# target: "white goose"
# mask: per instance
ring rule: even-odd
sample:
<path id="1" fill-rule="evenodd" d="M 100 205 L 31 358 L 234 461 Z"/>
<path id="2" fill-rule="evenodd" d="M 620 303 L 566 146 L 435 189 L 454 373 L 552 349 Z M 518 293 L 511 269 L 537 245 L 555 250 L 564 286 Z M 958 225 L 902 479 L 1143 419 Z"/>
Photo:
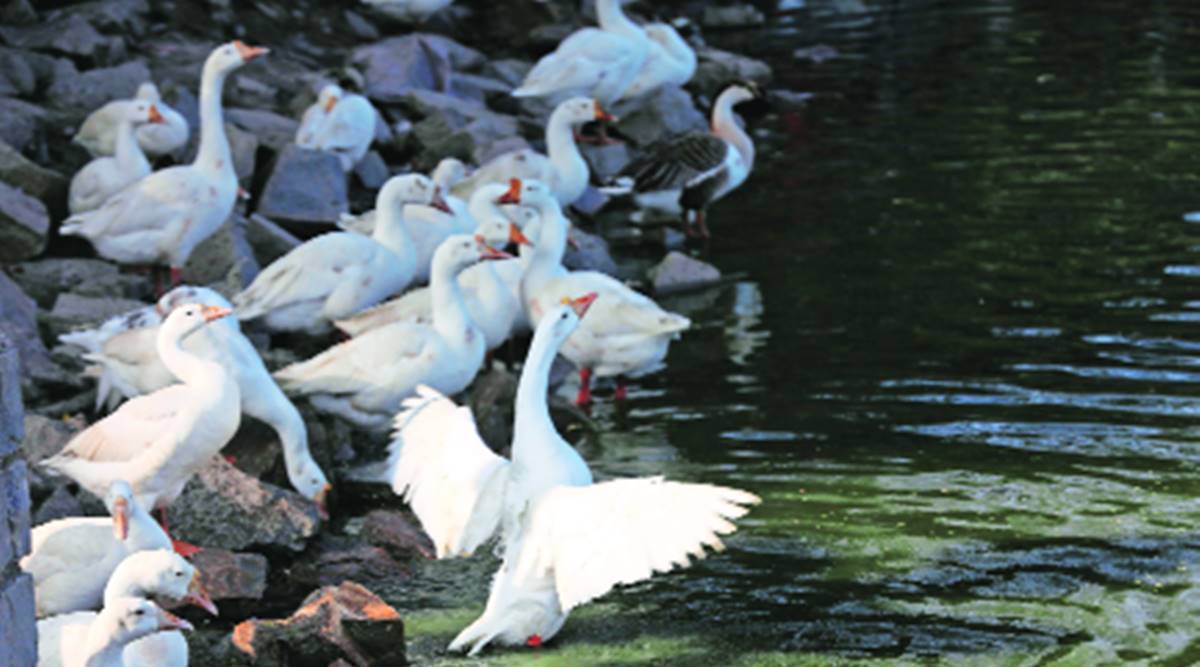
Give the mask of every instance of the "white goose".
<path id="1" fill-rule="evenodd" d="M 643 27 L 644 32 L 649 41 L 649 50 L 640 72 L 621 97 L 623 101 L 651 93 L 661 87 L 669 85 L 682 86 L 692 79 L 697 66 L 697 57 L 695 52 L 672 25 L 665 23 L 654 23 Z"/>
<path id="2" fill-rule="evenodd" d="M 732 522 L 760 500 L 748 492 L 717 486 L 664 481 L 661 477 L 625 479 L 596 483 L 584 460 L 556 431 L 546 402 L 549 374 L 556 351 L 570 337 L 596 296 L 591 294 L 551 308 L 537 326 L 518 386 L 511 462 L 493 453 L 478 435 L 470 410 L 425 387 L 396 418 L 389 468 L 392 488 L 408 502 L 434 543 L 439 558 L 469 555 L 499 531 L 504 561 L 495 575 L 484 614 L 454 638 L 449 650 L 469 650 L 473 656 L 492 641 L 510 645 L 539 645 L 559 632 L 571 610 L 621 585 L 633 583 L 689 563 L 690 557 L 703 557 L 705 546 L 722 549 L 721 536 L 737 530 Z"/>
<path id="3" fill-rule="evenodd" d="M 690 327 L 689 318 L 663 310 L 654 301 L 605 274 L 593 271 L 568 271 L 561 265 L 567 242 L 567 223 L 556 200 L 544 185 L 536 182 L 524 182 L 514 179 L 509 190 L 501 199 L 501 203 L 518 203 L 536 210 L 541 220 L 541 228 L 531 262 L 522 279 L 521 292 L 527 315 L 534 325 L 564 297 L 585 292 L 597 292 L 599 297 L 593 313 L 563 346 L 562 354 L 579 368 L 581 384 L 577 400 L 580 405 L 590 402 L 590 381 L 593 373 L 599 376 L 617 376 L 617 400 L 625 398 L 624 378 L 643 375 L 655 369 L 665 357 L 671 340 Z"/>
<path id="4" fill-rule="evenodd" d="M 115 156 L 96 158 L 87 164 L 73 177 L 69 187 L 68 206 L 71 213 L 76 214 L 92 210 L 102 205 L 107 199 L 127 186 L 151 173 L 151 165 L 139 145 L 135 133 L 135 125 L 166 122 L 153 103 L 139 101 L 129 103 L 121 107 L 122 114 L 118 123 Z"/>
<path id="5" fill-rule="evenodd" d="M 310 396 L 314 406 L 368 428 L 384 430 L 403 399 L 413 393 L 418 384 L 428 384 L 448 393 L 458 393 L 470 384 L 481 366 L 486 351 L 483 336 L 471 320 L 456 278 L 462 270 L 480 260 L 511 257 L 468 235 L 455 235 L 446 240 L 435 254 L 430 288 L 433 302 L 432 324 L 426 325 L 398 322 L 378 328 L 329 349 L 311 359 L 293 364 L 276 372 L 275 377 L 288 393 Z"/>
<path id="6" fill-rule="evenodd" d="M 317 126 L 309 147 L 334 154 L 338 157 L 344 171 L 351 171 L 367 152 L 375 136 L 377 112 L 368 100 L 362 95 L 348 94 L 336 85 L 330 84 L 320 94 L 325 98 L 325 116 Z"/>
<path id="7" fill-rule="evenodd" d="M 145 598 L 119 597 L 108 603 L 87 625 L 71 625 L 64 628 L 55 646 L 39 645 L 38 667 L 124 667 L 128 664 L 124 657 L 125 648 L 131 643 L 159 632 L 194 629 L 190 623 L 171 614 Z M 43 624 L 56 624 L 59 619 L 46 619 L 38 623 L 40 637 Z"/>
<path id="8" fill-rule="evenodd" d="M 511 92 L 515 97 L 584 95 L 595 98 L 607 106 L 616 102 L 634 81 L 642 67 L 650 47 L 645 32 L 622 12 L 620 0 L 596 0 L 597 17 L 600 28 L 583 28 L 573 33 L 561 42 L 554 52 L 542 57 L 526 77 L 521 86 Z"/>
<path id="9" fill-rule="evenodd" d="M 42 462 L 45 467 L 65 475 L 98 496 L 116 479 L 127 479 L 142 506 L 161 509 L 165 526 L 166 507 L 181 493 L 186 482 L 231 440 L 240 423 L 240 390 L 233 376 L 220 364 L 184 350 L 182 340 L 205 325 L 230 314 L 228 309 L 189 303 L 174 310 L 161 325 L 155 341 L 161 362 L 182 382 L 125 402 L 118 410 L 79 433 L 58 454 Z M 190 545 L 176 543 L 177 551 L 191 551 Z"/>
<path id="10" fill-rule="evenodd" d="M 576 144 L 575 130 L 583 124 L 594 121 L 615 122 L 616 118 L 608 114 L 598 101 L 578 96 L 560 103 L 549 118 L 545 133 L 548 156 L 527 148 L 503 154 L 482 166 L 455 188 L 455 194 L 468 197 L 477 188 L 489 183 L 503 183 L 512 178 L 541 181 L 550 185 L 561 205 L 565 207 L 576 201 L 586 189 L 589 177 L 589 169 Z"/>
<path id="11" fill-rule="evenodd" d="M 315 103 L 305 110 L 295 136 L 294 140 L 297 145 L 304 148 L 315 149 L 317 135 L 337 101 L 337 97 L 341 90 L 339 86 L 330 83 L 322 88 Z"/>
<path id="12" fill-rule="evenodd" d="M 82 236 L 90 240 L 103 257 L 126 264 L 166 264 L 170 267 L 172 287 L 178 284 L 182 268 L 196 245 L 216 231 L 229 217 L 239 191 L 222 117 L 221 96 L 224 83 L 229 73 L 268 51 L 264 48 L 250 47 L 236 41 L 216 48 L 205 62 L 200 93 L 201 138 L 197 156 L 191 165 L 177 166 L 155 172 L 108 199 L 100 208 L 68 218 L 62 225 L 61 234 Z"/>
<path id="13" fill-rule="evenodd" d="M 413 207 L 406 211 L 405 220 L 407 229 L 416 242 L 417 231 L 415 221 L 431 216 L 438 220 L 452 214 L 460 225 L 464 225 L 462 233 L 469 232 L 474 223 L 470 221 L 464 221 L 467 217 L 466 204 L 459 198 L 449 194 L 451 188 L 466 176 L 466 167 L 458 158 L 448 157 L 442 159 L 430 176 L 449 212 L 445 211 L 437 206 L 425 207 Z M 377 218 L 377 211 L 373 209 L 359 214 L 342 213 L 337 224 L 341 229 L 369 236 L 373 234 Z M 425 276 L 421 283 L 428 280 L 427 270 Z"/>
<path id="14" fill-rule="evenodd" d="M 458 280 L 471 320 L 483 334 L 487 350 L 493 350 L 510 337 L 523 310 L 519 296 L 519 282 L 525 263 L 517 258 L 478 263 L 459 273 Z M 394 322 L 428 323 L 432 322 L 432 294 L 429 288 L 412 290 L 397 298 L 335 323 L 338 329 L 352 337 Z M 472 194 L 470 208 L 472 217 L 480 222 L 474 231 L 489 245 L 501 247 L 509 243 L 527 246 L 532 244 L 518 227 L 512 224 L 495 203 L 496 199 L 506 191 L 506 186 L 491 183 Z"/>
<path id="15" fill-rule="evenodd" d="M 378 192 L 377 203 L 380 219 L 371 238 L 350 232 L 333 232 L 316 237 L 295 248 L 263 270 L 247 288 L 232 298 L 240 320 L 262 318 L 268 328 L 277 331 L 305 331 L 312 334 L 327 333 L 331 321 L 351 315 L 405 289 L 412 281 L 416 271 L 418 258 L 404 221 L 405 209 L 410 204 L 439 204 L 437 189 L 427 178 L 417 173 L 391 178 Z"/>
<path id="16" fill-rule="evenodd" d="M 127 556 L 145 550 L 171 548 L 169 537 L 134 497 L 131 487 L 124 480 L 111 483 L 105 502 L 112 518 L 90 517 L 72 517 L 50 521 L 34 528 L 31 534 L 31 551 L 20 562 L 22 569 L 30 574 L 34 581 L 36 613 L 41 617 L 100 607 L 105 585 L 114 571 Z"/>
<path id="17" fill-rule="evenodd" d="M 709 233 L 705 220 L 706 207 L 741 185 L 745 181 L 753 167 L 755 152 L 752 140 L 737 122 L 733 106 L 760 96 L 757 87 L 752 83 L 736 83 L 726 87 L 719 95 L 712 110 L 712 133 L 696 132 L 682 135 L 649 147 L 644 155 L 630 162 L 614 180 L 619 186 L 609 192 L 633 189 L 638 207 L 659 210 L 675 215 L 682 214 L 686 232 L 707 238 Z"/>
<path id="18" fill-rule="evenodd" d="M 311 454 L 306 426 L 299 412 L 274 381 L 254 346 L 241 332 L 235 318 L 226 317 L 186 338 L 183 349 L 221 365 L 233 374 L 240 390 L 242 413 L 271 425 L 279 437 L 289 480 L 297 491 L 314 501 L 324 515 L 326 497 L 332 486 Z M 154 342 L 163 318 L 182 305 L 192 303 L 224 308 L 233 307 L 224 297 L 205 287 L 181 286 L 164 295 L 155 305 L 112 318 L 96 329 L 60 335 L 61 342 L 78 345 L 88 351 L 84 357 L 99 364 L 90 374 L 98 375 L 97 408 L 113 399 L 130 398 L 155 391 L 178 382 L 160 359 Z"/>
<path id="19" fill-rule="evenodd" d="M 125 558 L 115 570 L 104 589 L 104 607 L 115 606 L 120 598 L 139 598 L 157 602 L 193 604 L 216 616 L 217 610 L 201 584 L 198 571 L 179 555 L 168 549 L 137 552 Z M 89 610 L 51 617 L 38 623 L 39 667 L 65 667 L 62 657 L 71 653 L 70 646 L 86 634 L 87 628 L 100 615 Z M 176 630 L 166 630 L 127 643 L 123 650 L 124 667 L 186 667 L 188 663 L 188 645 L 182 633 Z"/>
<path id="20" fill-rule="evenodd" d="M 118 100 L 108 103 L 88 116 L 73 139 L 74 143 L 81 145 L 95 157 L 113 155 L 116 150 L 117 128 L 125 112 L 123 108 L 133 101 L 141 101 L 154 105 L 163 118 L 163 122 L 139 127 L 136 132 L 138 144 L 147 155 L 158 156 L 174 152 L 187 143 L 190 131 L 187 120 L 178 112 L 163 102 L 158 89 L 153 82 L 145 82 L 139 87 L 134 100 Z"/>

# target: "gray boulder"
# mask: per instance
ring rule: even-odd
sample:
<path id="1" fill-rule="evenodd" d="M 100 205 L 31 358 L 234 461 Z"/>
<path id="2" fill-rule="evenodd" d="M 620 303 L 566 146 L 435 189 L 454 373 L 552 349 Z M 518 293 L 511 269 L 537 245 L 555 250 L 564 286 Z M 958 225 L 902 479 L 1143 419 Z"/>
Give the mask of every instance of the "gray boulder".
<path id="1" fill-rule="evenodd" d="M 233 124 L 225 123 L 226 133 L 230 146 L 236 175 L 240 183 L 248 184 L 253 178 L 259 141 L 256 135 L 244 130 Z"/>
<path id="2" fill-rule="evenodd" d="M 220 457 L 215 458 L 193 477 L 178 500 L 173 503 L 170 510 L 171 525 L 176 537 L 201 545 L 237 551 L 253 546 L 279 547 L 295 551 L 302 550 L 307 539 L 315 535 L 320 525 L 317 507 L 313 502 L 292 491 L 262 482 L 242 472 Z"/>
<path id="3" fill-rule="evenodd" d="M 266 558 L 260 554 L 250 553 L 240 553 L 206 546 L 189 559 L 200 573 L 201 582 L 213 601 L 232 600 L 257 600 L 262 598 L 267 586 L 268 563 Z"/>
<path id="4" fill-rule="evenodd" d="M 244 219 L 235 214 L 214 233 L 198 245 L 183 268 L 183 279 L 185 283 L 213 286 L 217 291 L 227 295 L 235 294 L 248 286 L 258 274 L 260 267 L 253 251 L 244 234 Z"/>
<path id="5" fill-rule="evenodd" d="M 41 166 L 28 159 L 12 146 L 0 140 L 0 180 L 40 200 L 49 207 L 53 207 L 55 202 L 61 203 L 66 197 L 68 180 L 58 172 Z"/>
<path id="6" fill-rule="evenodd" d="M 609 250 L 608 243 L 601 237 L 584 231 L 574 226 L 570 233 L 570 237 L 578 244 L 578 248 L 569 247 L 563 259 L 563 265 L 570 270 L 589 270 L 601 272 L 609 275 L 616 276 L 618 271 L 617 265 Z"/>
<path id="7" fill-rule="evenodd" d="M 395 102 L 399 97 L 414 89 L 420 89 L 446 92 L 450 90 L 453 72 L 474 69 L 485 63 L 485 57 L 479 52 L 442 36 L 418 33 L 397 37 L 393 37 L 355 50 L 350 61 L 364 73 L 366 94 L 373 99 L 385 103 Z"/>
<path id="8" fill-rule="evenodd" d="M 8 48 L 0 48 L 0 96 L 12 96 L 27 97 L 32 95 L 50 79 L 55 69 L 55 58 L 30 51 Z"/>
<path id="9" fill-rule="evenodd" d="M 47 112 L 40 107 L 18 99 L 4 97 L 0 97 L 0 117 L 4 118 L 4 122 L 0 124 L 0 139 L 12 146 L 15 150 L 28 152 L 36 149 L 35 143 L 39 140 L 42 129 L 47 121 Z"/>
<path id="10" fill-rule="evenodd" d="M 151 79 L 150 71 L 143 60 L 135 60 L 113 67 L 95 69 L 84 72 L 59 72 L 45 95 L 58 108 L 73 112 L 81 118 L 108 101 L 133 97 L 141 84 Z"/>
<path id="11" fill-rule="evenodd" d="M 713 265 L 696 259 L 678 251 L 670 251 L 661 262 L 648 272 L 655 294 L 666 294 L 709 286 L 718 283 L 721 278 L 721 272 Z"/>
<path id="12" fill-rule="evenodd" d="M 49 230 L 49 215 L 44 204 L 21 190 L 0 181 L 0 262 L 13 262 L 31 258 L 41 253 L 45 246 Z"/>
<path id="13" fill-rule="evenodd" d="M 59 295 L 65 292 L 72 292 L 83 296 L 96 297 L 118 296 L 128 299 L 148 299 L 152 298 L 150 282 L 145 276 L 121 273 L 117 266 L 102 260 L 86 258 L 46 258 L 10 266 L 9 272 L 13 280 L 43 308 L 50 309 Z"/>
<path id="14" fill-rule="evenodd" d="M 618 125 L 620 132 L 636 145 L 645 146 L 676 135 L 694 131 L 705 131 L 708 127 L 708 122 L 703 113 L 698 110 L 691 97 L 686 91 L 678 87 L 664 87 L 650 95 L 631 104 L 632 108 L 626 107 L 616 110 L 620 118 Z"/>
<path id="15" fill-rule="evenodd" d="M 433 558 L 436 552 L 430 539 L 422 529 L 407 515 L 401 512 L 386 510 L 374 510 L 364 517 L 359 535 L 369 543 L 386 549 L 391 555 L 399 559 L 410 560 L 417 557 Z"/>
<path id="16" fill-rule="evenodd" d="M 739 79 L 749 80 L 761 85 L 768 83 L 772 77 L 772 71 L 768 63 L 745 56 L 709 47 L 705 47 L 697 50 L 698 61 L 697 70 L 688 87 L 702 94 L 712 96 L 719 92 L 717 88 L 732 80 Z"/>
<path id="17" fill-rule="evenodd" d="M 244 232 L 246 238 L 249 243 L 260 266 L 266 266 L 301 244 L 299 239 L 278 225 L 258 213 L 249 216 Z"/>
<path id="18" fill-rule="evenodd" d="M 705 27 L 734 27 L 762 25 L 765 21 L 765 17 L 762 12 L 752 5 L 746 4 L 735 4 L 726 6 L 709 5 L 705 7 L 700 23 Z"/>
<path id="19" fill-rule="evenodd" d="M 5 274 L 0 271 L 0 334 L 6 335 L 17 348 L 21 358 L 22 372 L 26 374 L 52 370 L 53 366 L 50 360 L 48 352 L 39 335 L 36 303 L 22 291 L 20 287 Z"/>
<path id="20" fill-rule="evenodd" d="M 353 172 L 363 186 L 372 190 L 380 188 L 389 177 L 389 168 L 378 152 L 372 150 L 365 154 L 363 158 L 355 165 Z"/>
<path id="21" fill-rule="evenodd" d="M 256 137 L 261 145 L 268 147 L 277 152 L 282 151 L 286 146 L 293 144 L 299 124 L 296 120 L 270 111 L 256 109 L 236 108 L 225 109 L 225 118 L 227 122 L 232 124 Z"/>
<path id="22" fill-rule="evenodd" d="M 304 223 L 335 223 L 341 214 L 349 211 L 346 175 L 338 158 L 332 154 L 303 148 L 290 143 L 277 159 L 259 200 L 257 212 L 272 219 Z"/>
<path id="23" fill-rule="evenodd" d="M 84 515 L 84 508 L 77 498 L 67 490 L 65 484 L 55 485 L 49 496 L 38 504 L 32 516 L 32 525 L 37 526 L 47 522 L 62 518 Z M 34 492 L 33 475 L 31 470 L 31 492 Z"/>
<path id="24" fill-rule="evenodd" d="M 84 59 L 94 63 L 109 62 L 109 58 L 123 53 L 123 43 L 117 46 L 107 37 L 103 35 L 78 13 L 70 12 L 55 19 L 32 27 L 14 28 L 0 28 L 0 36 L 10 46 Z"/>

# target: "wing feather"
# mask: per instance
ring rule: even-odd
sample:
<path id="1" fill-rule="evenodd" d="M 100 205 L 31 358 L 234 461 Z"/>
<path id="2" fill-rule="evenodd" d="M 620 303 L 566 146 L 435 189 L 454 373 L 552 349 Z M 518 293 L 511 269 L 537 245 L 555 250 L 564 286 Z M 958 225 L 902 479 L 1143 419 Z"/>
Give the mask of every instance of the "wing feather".
<path id="1" fill-rule="evenodd" d="M 684 188 L 701 176 L 720 168 L 724 163 L 729 147 L 722 139 L 708 133 L 696 132 L 682 135 L 656 144 L 647 149 L 646 153 L 633 161 L 623 169 L 619 177 L 632 178 L 635 183 L 635 190 L 639 192 L 651 192 Z"/>

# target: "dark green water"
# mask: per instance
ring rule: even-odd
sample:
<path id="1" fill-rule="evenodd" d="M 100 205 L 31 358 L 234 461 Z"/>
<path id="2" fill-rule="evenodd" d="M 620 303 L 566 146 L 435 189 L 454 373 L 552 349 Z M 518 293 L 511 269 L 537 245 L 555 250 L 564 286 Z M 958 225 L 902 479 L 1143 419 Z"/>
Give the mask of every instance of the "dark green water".
<path id="1" fill-rule="evenodd" d="M 1200 207 L 1200 5 L 1187 1 L 1089 3 L 955 1 L 872 4 L 867 13 L 812 6 L 772 18 L 770 35 L 710 34 L 710 41 L 772 59 L 779 83 L 817 94 L 807 108 L 756 120 L 763 157 L 749 184 L 710 213 L 716 237 L 707 258 L 741 282 L 667 303 L 693 317 L 697 325 L 671 352 L 668 371 L 636 384 L 628 412 L 603 404 L 595 412 L 606 434 L 585 452 L 600 477 L 654 473 L 748 488 L 765 499 L 722 553 L 697 566 L 609 596 L 573 616 L 560 638 L 541 651 L 492 651 L 493 664 L 828 664 L 863 661 L 991 665 L 1192 664 L 1200 659 L 1200 231 L 1180 214 Z M 405 595 L 414 657 L 424 664 L 458 664 L 440 649 L 483 605 L 487 564 L 424 564 Z M 818 65 L 790 58 L 795 47 L 833 45 L 841 57 Z"/>

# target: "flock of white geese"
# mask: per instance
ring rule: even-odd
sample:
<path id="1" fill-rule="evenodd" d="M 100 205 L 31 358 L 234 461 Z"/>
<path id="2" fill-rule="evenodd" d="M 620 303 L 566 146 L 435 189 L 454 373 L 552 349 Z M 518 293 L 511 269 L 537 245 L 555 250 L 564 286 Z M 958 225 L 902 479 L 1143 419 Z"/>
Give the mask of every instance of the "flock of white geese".
<path id="1" fill-rule="evenodd" d="M 316 236 L 277 259 L 231 300 L 205 287 L 179 285 L 181 269 L 194 249 L 228 219 L 240 193 L 222 117 L 222 88 L 228 74 L 269 52 L 237 41 L 216 47 L 204 64 L 199 95 L 200 145 L 192 163 L 151 172 L 148 157 L 175 152 L 188 141 L 188 124 L 146 83 L 135 98 L 111 103 L 93 113 L 75 139 L 97 157 L 74 177 L 63 233 L 86 237 L 99 255 L 117 263 L 169 267 L 171 287 L 156 303 L 62 339 L 82 349 L 98 382 L 97 409 L 114 409 L 41 464 L 105 499 L 111 518 L 65 518 L 35 527 L 32 552 L 21 563 L 35 580 L 41 666 L 187 665 L 187 646 L 179 632 L 191 626 L 158 605 L 188 601 L 216 613 L 186 557 L 198 548 L 169 538 L 166 512 L 190 478 L 232 439 L 244 414 L 268 423 L 279 435 L 290 483 L 324 512 L 330 483 L 310 452 L 305 423 L 292 400 L 305 396 L 316 409 L 391 436 L 388 472 L 393 490 L 409 504 L 443 559 L 468 555 L 494 539 L 501 560 L 483 615 L 455 638 L 449 648 L 476 653 L 490 643 L 537 646 L 556 635 L 572 609 L 614 588 L 681 566 L 715 548 L 758 497 L 735 488 L 643 478 L 595 482 L 586 463 L 554 429 L 547 402 L 550 365 L 559 352 L 580 369 L 579 403 L 589 402 L 592 375 L 617 378 L 617 398 L 625 398 L 623 379 L 654 371 L 690 322 L 605 274 L 563 268 L 571 224 L 563 211 L 584 193 L 590 173 L 575 141 L 583 124 L 613 120 L 604 106 L 688 81 L 697 65 L 694 52 L 669 24 L 637 25 L 622 13 L 619 0 L 596 0 L 600 27 L 580 29 L 539 61 L 513 95 L 547 97 L 558 103 L 546 125 L 547 154 L 516 150 L 468 172 L 459 160 L 445 159 L 431 178 L 416 173 L 393 176 L 378 192 L 375 211 L 343 219 L 342 230 Z M 637 203 L 675 212 L 704 235 L 703 209 L 746 179 L 754 160 L 754 146 L 735 118 L 732 107 L 758 94 L 752 84 L 731 84 L 713 104 L 712 130 L 666 139 L 639 156 L 608 190 L 634 193 Z M 483 366 L 486 352 L 530 330 L 533 338 L 519 379 L 511 459 L 503 459 L 483 444 L 469 410 L 447 398 L 466 389 Z M 349 171 L 370 146 L 377 114 L 367 99 L 329 85 L 302 120 L 296 143 L 335 154 Z M 243 321 L 271 332 L 329 333 L 335 327 L 348 338 L 317 355 L 271 372 L 241 328 Z M 512 243 L 518 246 L 516 257 L 500 249 Z"/>

